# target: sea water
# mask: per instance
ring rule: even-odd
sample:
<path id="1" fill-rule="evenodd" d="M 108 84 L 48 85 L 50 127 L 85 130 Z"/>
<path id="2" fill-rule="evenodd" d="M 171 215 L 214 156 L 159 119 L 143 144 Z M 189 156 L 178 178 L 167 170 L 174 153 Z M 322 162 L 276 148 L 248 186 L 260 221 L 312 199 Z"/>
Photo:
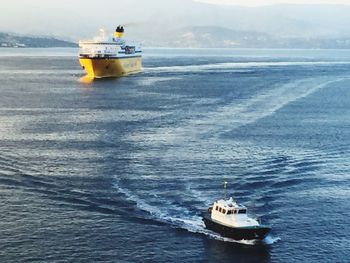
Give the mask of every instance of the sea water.
<path id="1" fill-rule="evenodd" d="M 238 49 L 144 49 L 143 73 L 118 79 L 104 79 L 89 83 L 78 82 L 84 73 L 77 62 L 77 49 L 0 49 L 0 262 L 279 262 L 348 262 L 350 230 L 349 220 L 350 200 L 350 50 L 270 50 Z M 200 216 L 214 200 L 223 197 L 223 181 L 228 181 L 229 194 L 248 207 L 250 215 L 272 227 L 271 234 L 261 243 L 225 239 L 205 229 Z"/>

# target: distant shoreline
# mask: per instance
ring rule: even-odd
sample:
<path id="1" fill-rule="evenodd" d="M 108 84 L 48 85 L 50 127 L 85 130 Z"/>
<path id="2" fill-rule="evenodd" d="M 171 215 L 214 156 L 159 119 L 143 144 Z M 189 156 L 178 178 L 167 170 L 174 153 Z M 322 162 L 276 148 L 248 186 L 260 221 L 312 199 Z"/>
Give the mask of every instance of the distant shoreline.
<path id="1" fill-rule="evenodd" d="M 296 48 L 288 47 L 290 48 L 272 47 L 170 47 L 168 46 L 160 47 L 144 46 L 143 48 L 147 50 L 203 50 L 265 50 L 269 51 L 273 50 L 278 51 L 284 51 L 288 50 L 299 51 L 323 51 L 321 50 L 330 51 L 334 50 L 337 51 L 350 51 L 350 48 Z M 33 47 L 29 46 L 23 47 L 4 47 L 0 46 L 0 50 L 8 50 L 12 49 L 15 50 L 38 49 L 79 49 L 78 43 L 76 46 L 43 46 Z"/>
<path id="2" fill-rule="evenodd" d="M 2 33 L 0 31 L 0 48 L 39 48 L 62 47 L 78 47 L 77 43 L 64 40 L 58 39 L 54 37 L 33 37 L 17 35 L 16 34 Z"/>

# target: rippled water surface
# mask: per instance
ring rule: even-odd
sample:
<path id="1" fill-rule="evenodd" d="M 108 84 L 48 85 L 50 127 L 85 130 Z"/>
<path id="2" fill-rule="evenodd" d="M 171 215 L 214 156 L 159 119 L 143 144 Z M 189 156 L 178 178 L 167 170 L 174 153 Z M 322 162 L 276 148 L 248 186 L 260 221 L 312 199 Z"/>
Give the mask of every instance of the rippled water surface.
<path id="1" fill-rule="evenodd" d="M 144 71 L 140 74 L 118 79 L 106 79 L 87 84 L 78 81 L 83 75 L 76 58 L 76 49 L 0 49 L 0 262 L 286 262 L 348 262 L 350 253 L 350 233 L 349 220 L 350 200 L 350 51 L 262 50 L 201 50 L 145 49 Z M 228 180 L 231 194 L 250 209 L 250 213 L 272 227 L 272 231 L 263 244 L 225 240 L 202 227 L 201 214 L 215 199 L 222 197 L 222 182 Z"/>

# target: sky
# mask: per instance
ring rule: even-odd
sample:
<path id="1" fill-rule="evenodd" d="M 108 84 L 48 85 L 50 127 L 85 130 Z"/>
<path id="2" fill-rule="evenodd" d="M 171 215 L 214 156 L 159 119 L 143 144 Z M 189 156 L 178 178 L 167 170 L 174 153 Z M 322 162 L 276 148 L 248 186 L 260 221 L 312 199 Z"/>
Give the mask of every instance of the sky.
<path id="1" fill-rule="evenodd" d="M 264 12 L 255 18 L 253 12 L 249 18 L 245 12 L 236 11 L 234 14 L 225 9 L 228 4 L 255 8 L 248 8 L 255 12 L 259 10 L 260 6 L 286 3 L 297 4 L 346 4 L 350 7 L 350 0 L 117 0 L 1 0 L 0 15 L 0 32 L 13 32 L 25 35 L 38 35 L 55 36 L 71 40 L 88 37 L 95 33 L 99 28 L 114 28 L 118 22 L 124 24 L 130 23 L 162 28 L 171 26 L 202 25 L 216 20 L 225 25 L 236 25 L 238 30 L 260 30 L 259 23 L 269 20 L 269 26 L 280 22 L 275 20 L 276 12 L 272 14 Z M 306 18 L 313 19 L 318 16 L 322 18 L 318 24 L 325 23 L 329 19 L 337 20 L 337 25 L 348 25 L 348 13 L 339 15 L 339 10 L 344 12 L 348 10 L 338 6 L 336 11 L 313 10 L 312 12 L 298 9 L 297 12 L 292 12 L 290 8 L 283 8 L 276 13 L 279 17 L 289 12 L 287 19 L 294 19 L 296 23 Z M 197 7 L 201 3 L 211 3 L 214 7 L 203 5 L 207 7 Z M 299 18 L 294 16 L 302 13 L 303 17 Z"/>
<path id="2" fill-rule="evenodd" d="M 339 4 L 350 5 L 350 0 L 195 0 L 198 2 L 204 2 L 212 4 L 220 5 L 221 4 L 228 5 L 232 5 L 247 6 L 252 7 L 268 5 L 281 4 L 309 4 L 307 5 L 314 4 Z"/>

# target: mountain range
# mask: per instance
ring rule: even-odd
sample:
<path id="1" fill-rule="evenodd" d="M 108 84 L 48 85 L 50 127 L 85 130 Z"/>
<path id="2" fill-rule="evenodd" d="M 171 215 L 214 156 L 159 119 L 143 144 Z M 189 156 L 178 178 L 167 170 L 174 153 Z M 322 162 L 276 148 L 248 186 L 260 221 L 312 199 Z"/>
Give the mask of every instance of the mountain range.
<path id="1" fill-rule="evenodd" d="M 149 11 L 150 16 L 141 23 L 134 23 L 128 28 L 129 35 L 141 41 L 147 46 L 202 47 L 279 48 L 350 48 L 350 6 L 346 5 L 292 5 L 288 4 L 259 7 L 254 8 L 233 6 L 223 6 L 180 0 L 177 7 L 173 6 L 167 9 L 160 7 L 156 12 Z"/>
<path id="2" fill-rule="evenodd" d="M 257 7 L 223 6 L 188 0 L 149 0 L 141 1 L 135 0 L 103 1 L 110 8 L 104 8 L 103 15 L 97 11 L 101 3 L 96 0 L 91 0 L 88 5 L 84 6 L 84 17 L 89 19 L 77 19 L 81 12 L 81 2 L 61 0 L 60 5 L 60 12 L 42 12 L 41 16 L 30 16 L 30 20 L 25 18 L 32 12 L 23 13 L 23 23 L 19 19 L 9 22 L 5 15 L 0 16 L 0 31 L 17 32 L 21 34 L 46 35 L 48 31 L 51 37 L 45 37 L 41 42 L 26 40 L 15 34 L 13 38 L 24 42 L 28 41 L 30 46 L 58 45 L 62 46 L 71 45 L 80 39 L 92 38 L 102 26 L 112 32 L 118 24 L 124 24 L 126 29 L 126 37 L 142 42 L 144 46 L 171 47 L 230 47 L 249 48 L 253 47 L 262 48 L 350 48 L 350 5 L 294 5 L 288 4 Z M 41 1 L 42 10 L 49 8 L 54 9 L 54 2 Z M 68 41 L 50 43 L 50 39 L 65 39 Z M 25 8 L 30 9 L 31 5 L 24 3 Z M 45 19 L 47 26 L 42 26 Z"/>
<path id="3" fill-rule="evenodd" d="M 144 36 L 143 41 L 144 46 L 163 47 L 211 48 L 284 48 L 319 49 L 346 49 L 350 48 L 350 37 L 337 38 L 313 37 L 315 38 L 274 36 L 269 34 L 250 31 L 241 31 L 215 26 L 199 26 L 197 27 L 186 27 L 170 31 L 165 36 L 157 37 L 156 36 L 150 37 Z"/>
<path id="4" fill-rule="evenodd" d="M 0 47 L 36 47 L 34 48 L 43 47 L 75 47 L 78 45 L 74 43 L 69 41 L 62 40 L 52 37 L 27 36 L 23 36 L 15 34 L 5 33 L 0 33 Z"/>

